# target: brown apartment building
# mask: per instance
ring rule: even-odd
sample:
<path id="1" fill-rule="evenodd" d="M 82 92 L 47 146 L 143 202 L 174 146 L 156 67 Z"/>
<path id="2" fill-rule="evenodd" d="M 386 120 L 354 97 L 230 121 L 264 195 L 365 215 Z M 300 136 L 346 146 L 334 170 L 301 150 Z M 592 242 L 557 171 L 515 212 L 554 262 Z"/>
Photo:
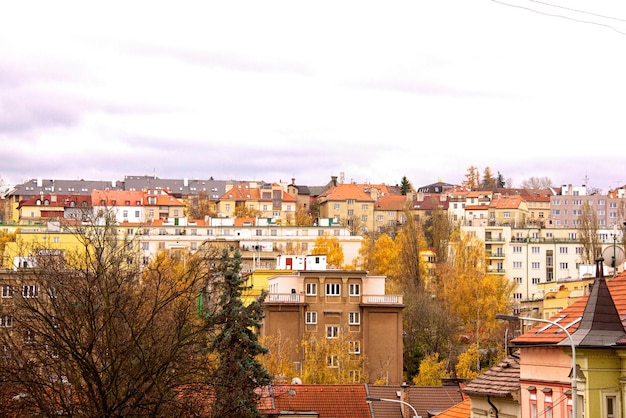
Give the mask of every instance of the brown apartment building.
<path id="1" fill-rule="evenodd" d="M 353 356 L 363 356 L 365 360 L 364 370 L 354 370 L 355 381 L 361 373 L 371 382 L 384 380 L 387 384 L 398 384 L 402 383 L 403 353 L 402 335 L 403 331 L 402 320 L 403 300 L 401 295 L 385 295 L 385 276 L 370 276 L 364 271 L 326 269 L 293 271 L 289 274 L 268 278 L 269 293 L 265 301 L 265 315 L 261 335 L 280 335 L 298 343 L 306 338 L 325 339 L 342 339 L 347 342 L 345 349 Z M 304 360 L 303 348 L 298 345 L 298 350 L 293 355 L 292 361 L 297 364 Z"/>

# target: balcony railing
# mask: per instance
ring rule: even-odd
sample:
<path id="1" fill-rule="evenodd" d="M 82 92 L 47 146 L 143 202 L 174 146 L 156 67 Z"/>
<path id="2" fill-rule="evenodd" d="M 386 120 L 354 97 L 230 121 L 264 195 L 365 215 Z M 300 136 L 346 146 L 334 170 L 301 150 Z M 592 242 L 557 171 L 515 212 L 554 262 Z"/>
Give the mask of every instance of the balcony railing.
<path id="1" fill-rule="evenodd" d="M 271 293 L 267 295 L 265 302 L 274 303 L 301 303 L 305 301 L 303 295 L 296 293 Z"/>
<path id="2" fill-rule="evenodd" d="M 403 304 L 403 295 L 362 295 L 362 304 L 376 304 L 378 305 L 383 304 L 387 305 L 390 304 Z"/>

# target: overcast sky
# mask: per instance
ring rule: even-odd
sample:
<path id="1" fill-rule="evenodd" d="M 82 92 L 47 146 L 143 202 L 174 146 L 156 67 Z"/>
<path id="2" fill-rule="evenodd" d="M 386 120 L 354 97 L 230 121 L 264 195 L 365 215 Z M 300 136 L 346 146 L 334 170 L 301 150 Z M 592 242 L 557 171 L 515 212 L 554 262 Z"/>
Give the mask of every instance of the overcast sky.
<path id="1" fill-rule="evenodd" d="M 622 0 L 548 0 L 509 0 L 313 1 L 283 1 L 121 2 L 23 1 L 5 2 L 0 11 L 0 177 L 10 184 L 33 178 L 118 180 L 127 175 L 156 175 L 162 178 L 201 178 L 277 181 L 296 179 L 297 184 L 322 185 L 335 175 L 348 181 L 397 184 L 405 175 L 416 187 L 438 181 L 460 184 L 470 165 L 500 173 L 515 186 L 532 176 L 551 178 L 554 184 L 585 184 L 605 190 L 626 184 L 624 148 L 626 113 L 626 3 Z"/>

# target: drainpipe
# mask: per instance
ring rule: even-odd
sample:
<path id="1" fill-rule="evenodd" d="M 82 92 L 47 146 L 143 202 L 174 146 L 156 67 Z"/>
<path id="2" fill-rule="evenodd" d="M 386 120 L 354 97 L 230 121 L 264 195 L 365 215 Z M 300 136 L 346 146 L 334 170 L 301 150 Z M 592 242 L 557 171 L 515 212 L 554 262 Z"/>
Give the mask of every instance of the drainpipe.
<path id="1" fill-rule="evenodd" d="M 499 412 L 497 408 L 492 402 L 490 396 L 487 396 L 487 400 L 489 404 L 493 409 L 495 413 L 495 417 L 498 418 L 499 416 Z"/>

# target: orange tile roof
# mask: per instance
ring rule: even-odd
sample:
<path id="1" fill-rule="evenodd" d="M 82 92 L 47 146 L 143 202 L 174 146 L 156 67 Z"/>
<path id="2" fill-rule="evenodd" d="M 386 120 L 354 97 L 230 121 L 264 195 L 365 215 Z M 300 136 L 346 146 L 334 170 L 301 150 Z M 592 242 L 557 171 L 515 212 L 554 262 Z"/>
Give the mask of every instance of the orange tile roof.
<path id="1" fill-rule="evenodd" d="M 142 206 L 146 195 L 146 193 L 142 191 L 129 191 L 107 190 L 93 190 L 91 196 L 93 205 L 96 206 L 100 205 L 103 200 L 107 206 L 112 205 L 114 200 L 116 206 Z M 127 200 L 129 204 L 126 204 Z"/>
<path id="2" fill-rule="evenodd" d="M 401 211 L 410 208 L 412 203 L 408 201 L 406 196 L 400 195 L 388 195 L 382 196 L 376 201 L 375 210 L 390 211 Z"/>
<path id="3" fill-rule="evenodd" d="M 490 206 L 491 208 L 502 209 L 511 209 L 518 208 L 522 202 L 521 196 L 505 196 L 491 201 Z"/>
<path id="4" fill-rule="evenodd" d="M 259 200 L 260 198 L 260 190 L 257 188 L 252 188 L 247 184 L 237 184 L 227 191 L 221 196 L 219 200 L 236 200 L 234 201 Z"/>
<path id="5" fill-rule="evenodd" d="M 273 385 L 274 407 L 280 411 L 314 411 L 318 413 L 320 418 L 371 418 L 369 405 L 366 400 L 367 394 L 364 384 L 340 385 L 325 385 L 304 384 L 300 385 Z"/>
<path id="6" fill-rule="evenodd" d="M 374 199 L 360 187 L 354 184 L 340 184 L 327 190 L 319 196 L 320 200 L 325 201 L 343 201 L 351 199 L 358 201 L 374 202 Z"/>
<path id="7" fill-rule="evenodd" d="M 560 328 L 551 324 L 538 322 L 537 325 L 527 332 L 512 340 L 513 343 L 518 345 L 539 344 L 556 344 L 567 338 Z M 578 328 L 589 297 L 587 294 L 549 319 L 556 322 L 567 329 L 570 334 L 574 333 Z M 622 272 L 614 278 L 607 280 L 607 286 L 618 313 L 623 324 L 626 318 L 626 272 Z"/>
<path id="8" fill-rule="evenodd" d="M 439 414 L 435 415 L 435 418 L 471 418 L 471 400 L 467 399 L 453 406 Z"/>

